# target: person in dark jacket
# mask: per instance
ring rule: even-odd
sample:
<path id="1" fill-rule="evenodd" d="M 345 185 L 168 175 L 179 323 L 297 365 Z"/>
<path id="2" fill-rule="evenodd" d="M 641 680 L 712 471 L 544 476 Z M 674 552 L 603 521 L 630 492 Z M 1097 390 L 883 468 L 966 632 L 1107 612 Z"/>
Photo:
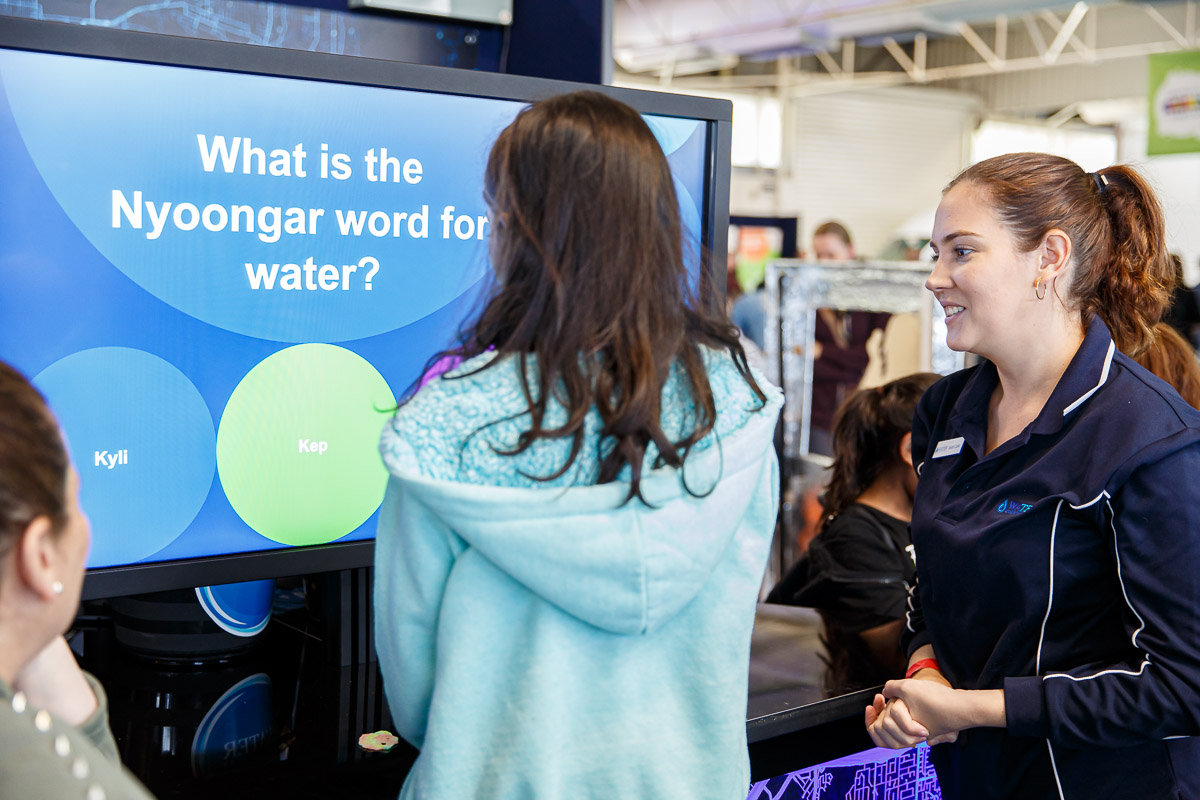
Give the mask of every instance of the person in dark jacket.
<path id="1" fill-rule="evenodd" d="M 823 498 L 824 524 L 804 555 L 772 590 L 768 602 L 810 607 L 822 612 L 827 660 L 826 689 L 832 693 L 879 686 L 886 680 L 904 674 L 905 660 L 899 646 L 908 590 L 916 574 L 908 528 L 916 482 L 911 453 L 911 423 L 918 399 L 940 376 L 920 372 L 872 389 L 859 390 L 845 401 L 835 416 L 832 438 L 834 457 Z"/>
<path id="2" fill-rule="evenodd" d="M 933 240 L 936 262 L 927 284 L 947 312 L 948 345 L 987 359 L 932 386 L 917 408 L 912 448 L 919 473 L 911 527 L 918 568 L 903 640 L 909 659 L 908 680 L 889 682 L 865 713 L 870 734 L 879 745 L 903 748 L 928 739 L 944 798 L 1172 798 L 1200 796 L 1200 452 L 1200 416 L 1174 389 L 1127 357 L 1150 342 L 1173 283 L 1161 211 L 1146 181 L 1122 165 L 1089 174 L 1068 160 L 1039 153 L 992 158 L 966 170 L 950 184 L 936 214 Z"/>

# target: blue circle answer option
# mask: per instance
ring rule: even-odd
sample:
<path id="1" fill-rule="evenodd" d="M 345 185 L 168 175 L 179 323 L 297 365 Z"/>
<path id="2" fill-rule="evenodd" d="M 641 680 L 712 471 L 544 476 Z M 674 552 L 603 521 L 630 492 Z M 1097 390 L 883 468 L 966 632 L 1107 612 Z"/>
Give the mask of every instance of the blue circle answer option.
<path id="1" fill-rule="evenodd" d="M 81 482 L 80 502 L 92 525 L 92 542 L 87 567 L 103 567 L 140 561 L 162 549 L 189 527 L 209 493 L 215 473 L 215 432 L 210 412 L 195 386 L 176 367 L 151 354 L 130 348 L 108 347 L 85 350 L 63 358 L 43 370 L 34 380 L 59 419 Z"/>

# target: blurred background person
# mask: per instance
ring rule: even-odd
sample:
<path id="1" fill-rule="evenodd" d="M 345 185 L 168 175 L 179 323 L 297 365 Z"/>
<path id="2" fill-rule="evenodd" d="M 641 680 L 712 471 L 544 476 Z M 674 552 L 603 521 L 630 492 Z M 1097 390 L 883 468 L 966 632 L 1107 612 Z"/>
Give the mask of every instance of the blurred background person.
<path id="1" fill-rule="evenodd" d="M 830 432 L 836 410 L 845 399 L 858 389 L 870 360 L 867 344 L 873 332 L 885 329 L 890 314 L 821 308 L 816 319 L 809 452 L 832 456 Z M 846 262 L 854 260 L 856 256 L 850 233 L 843 225 L 835 221 L 828 221 L 815 228 L 812 241 L 812 255 L 816 260 Z"/>
<path id="2" fill-rule="evenodd" d="M 1173 253 L 1170 257 L 1174 268 L 1175 278 L 1169 305 L 1162 320 L 1179 333 L 1193 349 L 1200 345 L 1200 300 L 1197 296 L 1197 289 L 1189 286 L 1185 283 L 1182 259 Z"/>
<path id="3" fill-rule="evenodd" d="M 731 244 L 729 251 L 727 290 L 727 306 L 730 319 L 741 331 L 745 339 L 749 339 L 759 353 L 765 345 L 766 302 L 763 276 L 765 272 L 767 260 L 771 257 L 770 244 L 764 231 L 743 226 L 736 229 L 736 244 Z M 743 273 L 749 285 L 742 287 Z M 749 270 L 744 266 L 747 261 L 751 262 Z"/>
<path id="4" fill-rule="evenodd" d="M 911 433 L 913 413 L 922 394 L 941 376 L 921 372 L 871 389 L 858 390 L 841 406 L 835 417 L 832 437 L 834 457 L 823 499 L 824 525 L 801 557 L 769 595 L 768 602 L 811 607 L 820 611 L 825 625 L 823 639 L 828 652 L 826 688 L 830 693 L 872 687 L 904 674 L 906 660 L 899 646 L 908 590 L 917 571 L 908 530 L 917 478 L 912 462 Z"/>

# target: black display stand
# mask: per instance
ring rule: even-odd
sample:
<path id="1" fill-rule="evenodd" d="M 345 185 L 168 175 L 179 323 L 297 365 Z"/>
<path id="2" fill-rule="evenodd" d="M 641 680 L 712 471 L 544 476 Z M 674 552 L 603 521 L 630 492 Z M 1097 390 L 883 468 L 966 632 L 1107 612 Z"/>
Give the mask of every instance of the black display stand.
<path id="1" fill-rule="evenodd" d="M 340 570 L 311 576 L 306 579 L 309 610 L 313 617 L 317 636 L 321 638 L 325 663 L 343 667 L 375 663 L 376 659 L 374 642 L 373 607 L 373 567 Z"/>

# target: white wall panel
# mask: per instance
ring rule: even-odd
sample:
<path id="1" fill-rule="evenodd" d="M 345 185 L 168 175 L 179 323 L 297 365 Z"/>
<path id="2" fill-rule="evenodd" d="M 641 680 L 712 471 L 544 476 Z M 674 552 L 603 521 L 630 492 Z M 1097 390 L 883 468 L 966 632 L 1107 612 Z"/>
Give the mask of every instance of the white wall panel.
<path id="1" fill-rule="evenodd" d="M 966 164 L 970 154 L 970 135 L 976 123 L 976 101 L 971 95 L 934 89 L 905 87 L 803 98 L 791 102 L 793 135 L 785 153 L 784 166 L 777 172 L 734 171 L 731 203 L 731 213 L 798 214 L 801 218 L 801 241 L 807 248 L 813 227 L 827 220 L 838 219 L 852 231 L 860 255 L 874 255 L 894 238 L 895 231 L 916 215 L 932 212 L 946 183 Z"/>

